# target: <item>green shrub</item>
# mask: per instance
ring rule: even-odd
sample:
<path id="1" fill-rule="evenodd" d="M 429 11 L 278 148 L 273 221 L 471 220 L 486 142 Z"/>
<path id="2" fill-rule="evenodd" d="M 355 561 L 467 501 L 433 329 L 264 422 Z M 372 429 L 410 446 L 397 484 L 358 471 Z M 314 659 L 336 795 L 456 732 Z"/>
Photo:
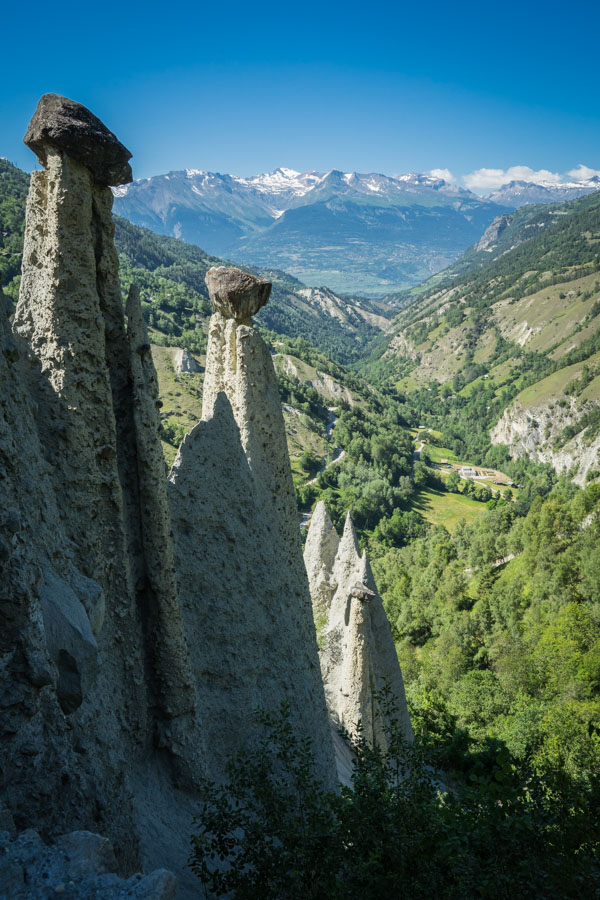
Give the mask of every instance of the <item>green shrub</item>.
<path id="1" fill-rule="evenodd" d="M 295 736 L 287 701 L 276 716 L 259 713 L 265 735 L 258 748 L 241 755 L 230 763 L 228 783 L 222 785 L 206 780 L 191 845 L 190 865 L 209 896 L 230 896 L 238 900 L 346 900 L 388 900 L 442 897 L 454 900 L 473 898 L 575 898 L 600 896 L 598 785 L 595 781 L 585 793 L 574 789 L 567 778 L 543 779 L 516 765 L 503 745 L 492 743 L 463 779 L 454 775 L 452 790 L 444 786 L 428 762 L 426 741 L 405 742 L 386 690 L 376 699 L 392 723 L 386 729 L 387 749 L 369 747 L 360 737 L 353 742 L 355 765 L 351 786 L 328 791 L 316 776 L 311 741 Z"/>

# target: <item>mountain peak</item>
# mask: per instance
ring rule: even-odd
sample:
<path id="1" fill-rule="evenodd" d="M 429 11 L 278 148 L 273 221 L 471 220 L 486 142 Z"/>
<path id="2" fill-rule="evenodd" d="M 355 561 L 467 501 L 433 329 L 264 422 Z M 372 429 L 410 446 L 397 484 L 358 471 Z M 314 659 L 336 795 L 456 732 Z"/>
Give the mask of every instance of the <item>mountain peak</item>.
<path id="1" fill-rule="evenodd" d="M 133 222 L 202 246 L 205 251 L 246 264 L 262 264 L 280 268 L 312 286 L 325 283 L 337 291 L 381 295 L 416 282 L 454 261 L 463 249 L 476 242 L 494 218 L 507 210 L 432 175 L 410 173 L 396 177 L 374 171 L 365 173 L 333 168 L 324 173 L 280 166 L 267 173 L 245 176 L 213 173 L 200 169 L 188 169 L 135 183 L 126 191 L 116 192 L 115 211 Z"/>
<path id="2" fill-rule="evenodd" d="M 285 167 L 277 167 L 271 174 L 275 175 L 278 174 L 288 178 L 295 178 L 301 175 L 299 171 Z"/>
<path id="3" fill-rule="evenodd" d="M 584 181 L 560 182 L 529 182 L 522 180 L 512 180 L 487 195 L 487 199 L 498 204 L 514 208 L 532 204 L 560 202 L 571 200 L 595 192 L 600 186 L 600 179 L 596 175 Z"/>

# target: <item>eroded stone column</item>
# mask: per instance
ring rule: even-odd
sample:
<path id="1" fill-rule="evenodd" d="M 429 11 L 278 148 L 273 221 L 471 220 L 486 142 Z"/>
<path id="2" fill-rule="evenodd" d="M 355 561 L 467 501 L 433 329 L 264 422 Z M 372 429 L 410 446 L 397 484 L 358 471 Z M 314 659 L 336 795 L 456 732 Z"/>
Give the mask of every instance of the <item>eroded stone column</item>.
<path id="1" fill-rule="evenodd" d="M 319 770 L 327 785 L 334 782 L 333 752 L 320 673 L 308 582 L 302 559 L 295 498 L 276 377 L 268 349 L 250 318 L 268 299 L 271 284 L 234 268 L 209 269 L 207 282 L 215 310 L 210 326 L 203 400 L 203 418 L 183 442 L 169 478 L 169 496 L 176 548 L 176 563 L 187 634 L 193 658 L 200 716 L 208 745 L 214 750 L 213 773 L 222 777 L 227 756 L 260 740 L 261 728 L 253 713 L 257 705 L 274 713 L 287 696 L 298 735 L 312 738 Z"/>
<path id="2" fill-rule="evenodd" d="M 49 469 L 62 525 L 79 572 L 99 585 L 105 602 L 103 623 L 96 637 L 100 652 L 99 682 L 77 716 L 94 715 L 117 744 L 150 751 L 156 743 L 172 751 L 175 759 L 181 758 L 181 733 L 193 727 L 194 695 L 176 592 L 165 485 L 165 474 L 156 413 L 156 386 L 137 294 L 134 290 L 129 303 L 129 335 L 125 326 L 112 214 L 111 186 L 131 182 L 130 153 L 89 109 L 53 94 L 42 96 L 24 139 L 45 168 L 33 174 L 27 205 L 22 281 L 13 328 L 29 347 L 28 384 L 39 408 L 38 431 Z M 188 717 L 183 729 L 172 722 Z M 114 736 L 122 728 L 123 743 Z"/>
<path id="3" fill-rule="evenodd" d="M 376 696 L 385 686 L 389 686 L 403 734 L 408 741 L 413 737 L 406 701 L 402 676 L 390 627 L 381 598 L 378 594 L 366 552 L 361 557 L 352 521 L 348 512 L 342 536 L 339 540 L 324 505 L 320 502 L 313 513 L 305 547 L 305 563 L 309 575 L 315 620 L 319 623 L 320 660 L 328 708 L 334 722 L 345 727 L 350 734 L 356 734 L 358 722 L 362 723 L 362 735 L 370 742 L 385 746 L 384 719 Z"/>

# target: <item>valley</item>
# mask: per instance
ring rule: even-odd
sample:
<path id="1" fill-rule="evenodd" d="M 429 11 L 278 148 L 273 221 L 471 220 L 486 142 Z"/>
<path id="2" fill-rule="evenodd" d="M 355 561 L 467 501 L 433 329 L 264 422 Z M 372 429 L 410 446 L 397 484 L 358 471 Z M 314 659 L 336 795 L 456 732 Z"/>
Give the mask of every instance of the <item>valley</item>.
<path id="1" fill-rule="evenodd" d="M 75 6 L 10 3 L 2 10 L 4 71 L 0 121 L 0 900 L 600 900 L 600 119 L 598 111 L 600 4 L 312 4 L 104 3 Z"/>
<path id="2" fill-rule="evenodd" d="M 326 286 L 337 293 L 379 297 L 409 285 L 416 284 L 455 261 L 499 213 L 510 210 L 432 176 L 418 175 L 387 176 L 336 171 L 299 173 L 287 168 L 248 179 L 190 169 L 150 178 L 116 189 L 115 211 L 132 222 L 199 245 L 214 254 L 259 267 L 282 269 L 311 287 Z"/>

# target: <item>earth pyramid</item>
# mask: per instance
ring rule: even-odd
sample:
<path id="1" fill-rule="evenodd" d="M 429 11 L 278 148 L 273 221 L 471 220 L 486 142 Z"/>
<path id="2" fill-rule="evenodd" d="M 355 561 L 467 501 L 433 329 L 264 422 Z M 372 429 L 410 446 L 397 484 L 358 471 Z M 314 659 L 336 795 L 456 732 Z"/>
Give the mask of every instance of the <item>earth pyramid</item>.
<path id="1" fill-rule="evenodd" d="M 0 296 L 0 764 L 0 830 L 13 837 L 12 888 L 32 891 L 37 871 L 72 871 L 64 860 L 85 858 L 89 878 L 113 865 L 122 877 L 141 869 L 173 869 L 180 880 L 180 897 L 197 895 L 198 885 L 186 870 L 189 835 L 202 776 L 224 777 L 226 757 L 261 737 L 254 706 L 274 710 L 288 696 L 297 730 L 314 741 L 319 769 L 328 785 L 336 779 L 306 573 L 303 567 L 282 418 L 270 355 L 249 319 L 256 304 L 268 300 L 269 284 L 217 278 L 216 304 L 229 302 L 241 321 L 220 310 L 212 317 L 203 419 L 186 439 L 167 482 L 161 447 L 156 374 L 137 289 L 133 286 L 123 307 L 111 209 L 111 186 L 130 181 L 129 151 L 87 108 L 57 95 L 43 96 L 25 138 L 44 167 L 32 175 L 28 201 L 20 294 L 11 328 L 9 304 Z M 172 897 L 174 878 L 157 874 L 137 896 Z M 66 833 L 90 836 L 52 843 Z"/>
<path id="2" fill-rule="evenodd" d="M 337 534 L 324 504 L 321 500 L 315 507 L 308 532 L 304 554 L 320 641 L 320 660 L 328 708 L 334 723 L 355 736 L 358 722 L 362 723 L 362 734 L 369 743 L 385 746 L 385 715 L 377 695 L 387 687 L 405 740 L 412 740 L 413 736 L 401 672 L 389 623 L 377 589 L 366 552 L 360 554 L 352 520 L 348 512 L 341 540 Z"/>

